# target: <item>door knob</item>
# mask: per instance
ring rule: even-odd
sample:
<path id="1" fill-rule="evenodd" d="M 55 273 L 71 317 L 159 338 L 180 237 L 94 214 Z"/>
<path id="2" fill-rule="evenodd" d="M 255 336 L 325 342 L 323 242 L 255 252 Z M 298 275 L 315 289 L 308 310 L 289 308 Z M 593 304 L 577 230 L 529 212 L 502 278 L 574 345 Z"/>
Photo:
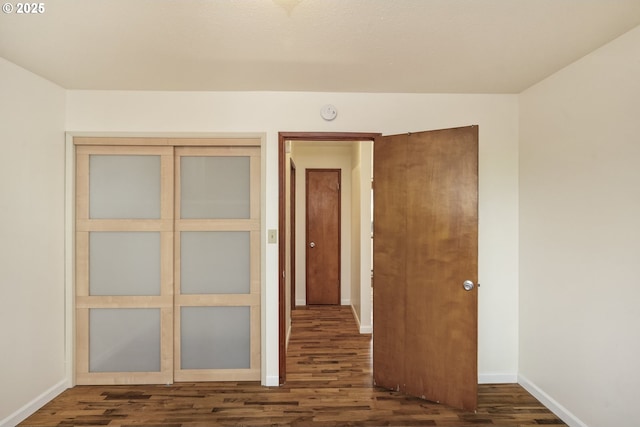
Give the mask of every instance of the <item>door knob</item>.
<path id="1" fill-rule="evenodd" d="M 474 283 L 470 280 L 465 280 L 463 283 L 463 287 L 466 291 L 470 291 L 475 287 Z"/>
<path id="2" fill-rule="evenodd" d="M 310 245 L 311 248 L 314 248 L 315 247 L 315 243 L 313 242 L 311 242 Z"/>

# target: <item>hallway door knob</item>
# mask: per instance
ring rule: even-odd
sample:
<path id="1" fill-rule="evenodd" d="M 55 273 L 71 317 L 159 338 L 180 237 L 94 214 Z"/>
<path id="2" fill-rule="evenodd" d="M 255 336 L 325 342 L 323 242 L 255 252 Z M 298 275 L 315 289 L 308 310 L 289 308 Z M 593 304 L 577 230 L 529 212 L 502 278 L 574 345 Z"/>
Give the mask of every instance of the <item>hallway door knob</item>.
<path id="1" fill-rule="evenodd" d="M 311 248 L 314 248 L 315 247 L 315 243 L 313 242 L 311 242 L 310 245 Z"/>
<path id="2" fill-rule="evenodd" d="M 474 283 L 470 280 L 465 280 L 463 283 L 463 287 L 466 291 L 470 291 L 475 287 Z"/>

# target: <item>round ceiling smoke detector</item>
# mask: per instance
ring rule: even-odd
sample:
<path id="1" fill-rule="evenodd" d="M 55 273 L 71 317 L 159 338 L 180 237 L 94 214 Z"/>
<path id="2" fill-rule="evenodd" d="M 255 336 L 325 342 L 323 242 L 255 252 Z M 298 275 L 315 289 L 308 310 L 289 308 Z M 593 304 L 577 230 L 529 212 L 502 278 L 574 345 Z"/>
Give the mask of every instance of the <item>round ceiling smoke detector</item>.
<path id="1" fill-rule="evenodd" d="M 321 116 L 324 120 L 329 121 L 333 120 L 336 118 L 337 114 L 337 110 L 335 106 L 330 104 L 327 104 L 322 107 L 320 111 Z"/>

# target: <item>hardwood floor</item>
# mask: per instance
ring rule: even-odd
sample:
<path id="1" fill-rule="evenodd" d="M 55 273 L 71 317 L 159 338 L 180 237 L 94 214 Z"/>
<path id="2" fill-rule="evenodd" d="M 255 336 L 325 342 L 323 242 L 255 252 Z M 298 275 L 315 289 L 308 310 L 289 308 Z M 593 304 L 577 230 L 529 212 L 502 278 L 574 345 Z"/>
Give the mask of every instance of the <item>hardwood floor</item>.
<path id="1" fill-rule="evenodd" d="M 359 335 L 350 307 L 329 306 L 295 310 L 288 354 L 288 381 L 284 387 L 263 387 L 256 383 L 178 383 L 168 386 L 79 386 L 66 391 L 23 422 L 19 426 L 144 426 L 148 427 L 243 426 L 291 425 L 296 426 L 384 426 L 532 426 L 547 425 L 562 426 L 566 425 L 517 384 L 479 386 L 479 408 L 477 413 L 468 413 L 373 387 L 371 371 L 371 336 Z"/>

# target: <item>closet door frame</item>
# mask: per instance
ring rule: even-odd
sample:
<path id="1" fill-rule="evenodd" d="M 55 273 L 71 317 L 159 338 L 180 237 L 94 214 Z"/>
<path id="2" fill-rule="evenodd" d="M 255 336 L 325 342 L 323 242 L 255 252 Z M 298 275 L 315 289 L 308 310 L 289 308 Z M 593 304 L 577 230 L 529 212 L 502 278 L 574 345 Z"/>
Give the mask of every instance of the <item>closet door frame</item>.
<path id="1" fill-rule="evenodd" d="M 78 320 L 85 320 L 92 302 L 97 306 L 118 307 L 118 297 L 107 297 L 102 301 L 88 295 L 87 264 L 77 260 L 77 253 L 89 248 L 81 239 L 88 240 L 88 225 L 105 226 L 97 223 L 91 224 L 87 215 L 82 212 L 83 206 L 89 200 L 81 201 L 83 189 L 78 188 L 78 164 L 85 160 L 77 157 L 77 153 L 88 152 L 99 147 L 121 147 L 125 151 L 155 147 L 170 150 L 172 159 L 174 147 L 245 147 L 257 150 L 257 161 L 252 161 L 257 167 L 257 175 L 252 174 L 252 182 L 257 192 L 257 201 L 252 201 L 252 212 L 258 212 L 258 229 L 251 232 L 251 251 L 257 250 L 257 264 L 252 262 L 251 283 L 251 322 L 258 321 L 258 327 L 251 330 L 251 373 L 244 372 L 246 379 L 260 379 L 263 385 L 270 385 L 263 368 L 265 354 L 263 330 L 265 326 L 263 303 L 264 272 L 261 267 L 264 263 L 266 245 L 264 227 L 264 201 L 260 199 L 264 189 L 264 134 L 227 134 L 220 136 L 210 135 L 190 137 L 183 134 L 163 137 L 142 135 L 104 134 L 100 136 L 77 133 L 66 133 L 65 209 L 65 263 L 66 289 L 65 304 L 66 308 L 65 347 L 67 356 L 65 360 L 66 382 L 62 389 L 78 384 L 161 383 L 168 384 L 174 382 L 175 364 L 173 349 L 175 343 L 174 276 L 167 281 L 163 272 L 161 296 L 140 298 L 155 298 L 162 312 L 162 348 L 165 355 L 165 343 L 169 341 L 172 355 L 170 362 L 163 355 L 161 372 L 142 373 L 136 378 L 111 382 L 103 373 L 88 373 L 87 355 L 77 351 L 79 344 L 88 339 L 88 332 L 78 327 Z M 175 230 L 162 232 L 162 246 L 170 243 L 175 248 Z M 162 265 L 170 265 L 174 269 L 173 248 L 171 260 L 162 255 Z M 143 307 L 151 306 L 149 301 L 142 302 Z M 170 199 L 174 198 L 174 186 L 170 186 L 172 193 Z M 170 176 L 174 173 L 172 161 Z M 170 238 L 164 236 L 165 232 L 171 234 Z M 173 228 L 173 215 L 170 220 Z M 77 302 L 81 303 L 76 309 Z"/>

